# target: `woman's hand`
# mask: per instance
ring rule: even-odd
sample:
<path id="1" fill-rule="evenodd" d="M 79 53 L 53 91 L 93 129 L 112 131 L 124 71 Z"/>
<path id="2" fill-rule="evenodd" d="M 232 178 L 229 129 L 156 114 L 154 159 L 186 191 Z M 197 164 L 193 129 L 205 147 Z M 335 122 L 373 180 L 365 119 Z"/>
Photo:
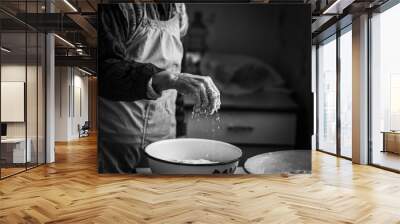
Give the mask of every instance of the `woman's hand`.
<path id="1" fill-rule="evenodd" d="M 220 99 L 220 93 L 213 81 L 209 76 L 204 76 L 194 75 L 186 73 L 172 73 L 164 71 L 154 75 L 152 80 L 154 89 L 159 92 L 169 89 L 175 89 L 179 92 L 184 95 L 189 95 L 195 98 L 195 110 L 206 110 L 210 115 L 217 111 L 220 107 L 221 102 Z"/>

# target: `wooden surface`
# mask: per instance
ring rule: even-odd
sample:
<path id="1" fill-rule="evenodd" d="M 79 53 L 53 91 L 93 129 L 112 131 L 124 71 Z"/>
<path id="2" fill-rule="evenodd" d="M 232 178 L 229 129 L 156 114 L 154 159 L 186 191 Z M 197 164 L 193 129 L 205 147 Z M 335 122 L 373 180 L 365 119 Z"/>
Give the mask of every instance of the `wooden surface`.
<path id="1" fill-rule="evenodd" d="M 381 166 L 390 168 L 395 170 L 399 170 L 400 172 L 400 154 L 398 154 L 387 152 L 381 152 L 380 150 L 376 149 L 373 153 L 373 163 Z"/>
<path id="2" fill-rule="evenodd" d="M 400 132 L 383 132 L 383 136 L 384 146 L 383 151 L 388 152 L 397 153 L 395 154 L 400 154 Z"/>
<path id="3" fill-rule="evenodd" d="M 5 166 L 1 168 L 1 177 L 3 178 L 20 172 L 25 170 L 25 166 L 17 167 L 13 167 L 9 166 L 7 167 Z"/>
<path id="4" fill-rule="evenodd" d="M 296 175 L 287 177 L 283 175 L 261 176 L 188 177 L 151 177 L 128 175 L 98 175 L 96 169 L 96 143 L 94 138 L 85 138 L 80 141 L 57 145 L 57 163 L 40 167 L 7 179 L 0 181 L 0 223 L 172 223 L 322 223 L 400 223 L 400 175 L 368 166 L 351 165 L 351 162 L 318 152 L 313 152 L 313 175 Z"/>

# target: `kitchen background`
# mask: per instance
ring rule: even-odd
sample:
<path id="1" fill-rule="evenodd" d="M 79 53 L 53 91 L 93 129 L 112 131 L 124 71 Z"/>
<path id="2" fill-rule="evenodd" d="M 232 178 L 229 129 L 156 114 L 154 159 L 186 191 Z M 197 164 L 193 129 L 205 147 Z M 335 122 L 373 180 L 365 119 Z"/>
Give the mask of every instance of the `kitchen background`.
<path id="1" fill-rule="evenodd" d="M 242 163 L 251 156 L 267 152 L 294 149 L 311 149 L 312 121 L 311 60 L 310 9 L 302 5 L 295 5 L 287 6 L 283 5 L 215 4 L 187 4 L 187 8 L 190 24 L 188 32 L 184 39 L 185 53 L 183 72 L 212 76 L 221 90 L 222 98 L 222 105 L 219 114 L 219 122 L 216 118 L 192 118 L 192 108 L 193 102 L 187 98 L 177 102 L 185 106 L 177 111 L 178 127 L 178 133 L 183 136 L 222 140 L 237 145 L 243 149 L 244 155 Z"/>

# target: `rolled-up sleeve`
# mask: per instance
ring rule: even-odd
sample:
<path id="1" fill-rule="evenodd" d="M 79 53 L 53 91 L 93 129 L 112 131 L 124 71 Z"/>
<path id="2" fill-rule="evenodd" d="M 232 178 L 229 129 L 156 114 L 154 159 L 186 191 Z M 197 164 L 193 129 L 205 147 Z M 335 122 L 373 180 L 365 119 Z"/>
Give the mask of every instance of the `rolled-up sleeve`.
<path id="1" fill-rule="evenodd" d="M 140 63 L 131 59 L 129 50 L 129 40 L 136 30 L 136 26 L 143 12 L 143 8 L 139 5 L 135 4 L 113 4 L 109 5 L 99 5 L 98 16 L 98 29 L 99 33 L 98 42 L 98 67 L 99 95 L 107 99 L 117 101 L 132 101 L 144 99 L 148 99 L 147 88 L 149 81 L 153 75 L 164 70 L 150 63 Z"/>

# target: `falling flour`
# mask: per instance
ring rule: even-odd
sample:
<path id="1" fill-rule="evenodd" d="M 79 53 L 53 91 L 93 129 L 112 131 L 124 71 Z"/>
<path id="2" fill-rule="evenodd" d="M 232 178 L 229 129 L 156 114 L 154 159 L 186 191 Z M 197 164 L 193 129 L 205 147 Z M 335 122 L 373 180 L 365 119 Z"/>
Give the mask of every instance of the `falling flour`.
<path id="1" fill-rule="evenodd" d="M 196 121 L 197 122 L 204 122 L 207 120 L 211 120 L 211 124 L 212 138 L 215 138 L 215 133 L 217 128 L 218 130 L 221 128 L 220 125 L 221 120 L 218 111 L 215 111 L 214 114 L 210 114 L 206 109 L 202 109 L 198 107 L 193 107 L 192 115 L 192 119 Z M 205 159 L 186 159 L 182 160 L 174 159 L 169 159 L 169 161 L 178 163 L 187 164 L 214 164 L 219 163 L 218 161 L 214 161 Z M 209 156 L 208 154 L 203 157 L 208 158 Z"/>
<path id="2" fill-rule="evenodd" d="M 204 109 L 194 107 L 192 113 L 192 119 L 198 122 L 207 122 L 204 120 L 208 120 L 211 121 L 211 127 L 210 127 L 212 134 L 212 138 L 214 138 L 215 140 L 217 130 L 220 130 L 221 128 L 221 119 L 219 114 L 217 110 L 214 114 L 210 114 Z"/>

